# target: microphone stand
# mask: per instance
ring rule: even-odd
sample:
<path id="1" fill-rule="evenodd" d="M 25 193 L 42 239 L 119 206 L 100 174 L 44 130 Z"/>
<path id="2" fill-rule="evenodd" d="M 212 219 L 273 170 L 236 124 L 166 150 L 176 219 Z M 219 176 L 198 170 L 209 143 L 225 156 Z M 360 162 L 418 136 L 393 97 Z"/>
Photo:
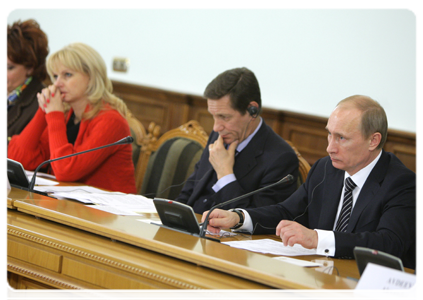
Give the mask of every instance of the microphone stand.
<path id="1" fill-rule="evenodd" d="M 289 174 L 277 182 L 261 188 L 248 193 L 237 197 L 227 201 L 223 202 L 212 207 L 207 214 L 200 231 L 199 236 L 201 237 L 205 237 L 205 228 L 207 228 L 210 214 L 214 209 L 233 203 L 237 201 L 245 198 L 260 192 L 264 190 L 283 183 L 289 183 L 293 181 L 294 177 L 290 174 Z"/>
<path id="2" fill-rule="evenodd" d="M 42 166 L 46 165 L 45 164 L 67 158 L 81 154 L 87 153 L 93 151 L 99 150 L 107 147 L 119 145 L 124 144 L 128 144 L 133 142 L 133 140 L 132 136 L 128 136 L 114 143 L 106 145 L 91 149 L 80 152 L 75 153 L 57 158 L 45 161 L 38 166 L 35 170 L 32 177 L 31 181 L 29 184 L 28 189 L 31 193 L 32 192 L 34 188 L 36 179 L 36 174 Z"/>

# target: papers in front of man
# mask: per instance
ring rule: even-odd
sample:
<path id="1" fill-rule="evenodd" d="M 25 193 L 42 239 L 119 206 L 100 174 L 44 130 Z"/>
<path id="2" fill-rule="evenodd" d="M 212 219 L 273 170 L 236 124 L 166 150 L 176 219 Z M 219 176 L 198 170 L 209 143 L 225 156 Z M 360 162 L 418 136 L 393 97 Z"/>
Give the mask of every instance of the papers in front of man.
<path id="1" fill-rule="evenodd" d="M 237 241 L 221 242 L 224 244 L 228 245 L 232 247 L 243 249 L 255 252 L 277 255 L 286 256 L 314 255 L 316 255 L 316 249 L 307 249 L 296 243 L 294 246 L 286 246 L 281 242 L 276 241 L 271 239 L 259 239 L 257 240 L 249 240 Z"/>

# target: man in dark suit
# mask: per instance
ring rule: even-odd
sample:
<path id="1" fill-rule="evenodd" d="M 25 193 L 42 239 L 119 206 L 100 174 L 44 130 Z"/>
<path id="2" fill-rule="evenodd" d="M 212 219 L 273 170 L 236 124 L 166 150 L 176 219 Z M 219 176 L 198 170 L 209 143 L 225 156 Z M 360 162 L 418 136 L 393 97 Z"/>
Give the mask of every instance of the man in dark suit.
<path id="1" fill-rule="evenodd" d="M 345 99 L 340 102 L 330 116 L 327 124 L 329 156 L 321 159 L 312 166 L 306 181 L 291 197 L 281 203 L 263 208 L 242 210 L 240 217 L 237 213 L 220 210 L 213 211 L 210 216 L 209 230 L 215 232 L 220 228 L 232 228 L 238 224 L 238 229 L 244 229 L 259 234 L 274 232 L 280 237 L 285 245 L 299 244 L 308 249 L 316 249 L 316 254 L 345 258 L 352 258 L 354 246 L 361 246 L 386 252 L 401 258 L 405 267 L 415 268 L 415 241 L 416 237 L 415 214 L 416 184 L 415 173 L 405 167 L 394 154 L 386 152 L 382 149 L 387 137 L 387 119 L 383 108 L 375 101 L 368 97 L 356 95 Z"/>
<path id="2" fill-rule="evenodd" d="M 224 72 L 217 76 L 206 88 L 204 95 L 207 99 L 208 109 L 214 120 L 214 126 L 203 154 L 180 194 L 175 200 L 192 206 L 196 213 L 202 213 L 215 205 L 276 182 L 289 174 L 293 174 L 295 181 L 289 184 L 276 186 L 236 203 L 236 207 L 241 207 L 245 208 L 266 206 L 282 201 L 292 194 L 297 189 L 298 165 L 298 159 L 293 149 L 264 122 L 260 116 L 261 100 L 259 85 L 254 73 L 246 68 L 236 68 Z M 227 209 L 235 206 L 223 207 Z"/>

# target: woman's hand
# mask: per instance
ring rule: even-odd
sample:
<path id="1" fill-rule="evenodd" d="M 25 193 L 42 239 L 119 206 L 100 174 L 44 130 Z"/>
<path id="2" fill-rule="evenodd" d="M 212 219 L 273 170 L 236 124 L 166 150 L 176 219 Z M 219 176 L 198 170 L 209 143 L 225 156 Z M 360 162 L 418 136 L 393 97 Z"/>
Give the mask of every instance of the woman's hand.
<path id="1" fill-rule="evenodd" d="M 37 95 L 39 106 L 44 112 L 48 114 L 49 113 L 53 111 L 59 111 L 64 112 L 64 108 L 61 97 L 61 94 L 59 90 L 56 86 L 52 85 L 48 86 L 50 87 L 45 88 L 39 93 Z"/>

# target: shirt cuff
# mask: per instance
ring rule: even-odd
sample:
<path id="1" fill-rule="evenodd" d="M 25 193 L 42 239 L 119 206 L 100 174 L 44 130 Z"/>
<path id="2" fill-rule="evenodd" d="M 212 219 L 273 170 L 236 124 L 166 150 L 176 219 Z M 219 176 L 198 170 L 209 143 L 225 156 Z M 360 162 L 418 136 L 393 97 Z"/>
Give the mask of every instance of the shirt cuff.
<path id="1" fill-rule="evenodd" d="M 214 191 L 216 193 L 225 186 L 230 183 L 236 180 L 236 178 L 234 174 L 232 173 L 233 174 L 229 174 L 223 177 L 214 184 L 212 188 Z"/>
<path id="2" fill-rule="evenodd" d="M 316 254 L 320 255 L 331 256 L 333 257 L 335 254 L 335 238 L 334 233 L 333 231 L 314 229 L 317 233 L 318 237 L 318 243 L 316 251 Z"/>

